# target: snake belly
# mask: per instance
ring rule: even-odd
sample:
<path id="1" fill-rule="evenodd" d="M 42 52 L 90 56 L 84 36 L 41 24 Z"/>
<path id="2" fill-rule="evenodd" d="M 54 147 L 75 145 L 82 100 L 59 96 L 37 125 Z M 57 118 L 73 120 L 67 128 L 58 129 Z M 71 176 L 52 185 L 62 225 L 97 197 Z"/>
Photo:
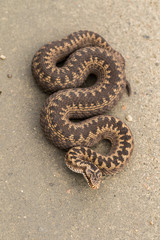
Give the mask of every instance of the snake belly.
<path id="1" fill-rule="evenodd" d="M 117 103 L 126 89 L 129 96 L 131 91 L 130 86 L 125 75 L 125 61 L 121 54 L 111 48 L 111 47 L 99 34 L 89 31 L 78 31 L 61 40 L 49 43 L 40 48 L 33 58 L 32 65 L 32 73 L 37 82 L 44 91 L 51 94 L 47 99 L 41 111 L 40 118 L 40 122 L 43 130 L 48 139 L 56 146 L 63 149 L 69 150 L 65 157 L 66 164 L 72 171 L 83 174 L 90 187 L 97 190 L 100 186 L 102 175 L 116 173 L 126 165 L 133 151 L 133 137 L 131 132 L 127 125 L 119 119 L 112 116 L 103 115 L 108 111 Z M 111 143 L 111 150 L 104 156 L 89 148 L 98 143 L 101 139 L 108 139 Z M 81 88 L 81 86 L 90 74 L 95 74 L 97 79 L 95 84 L 87 88 Z M 65 59 L 63 66 L 59 67 L 56 64 Z M 81 121 L 72 121 L 77 118 Z"/>

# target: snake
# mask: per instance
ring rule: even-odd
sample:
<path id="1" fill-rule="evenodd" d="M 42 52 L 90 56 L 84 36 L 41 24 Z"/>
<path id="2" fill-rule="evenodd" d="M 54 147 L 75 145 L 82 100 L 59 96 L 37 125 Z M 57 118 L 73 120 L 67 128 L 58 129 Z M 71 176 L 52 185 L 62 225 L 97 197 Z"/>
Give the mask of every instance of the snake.
<path id="1" fill-rule="evenodd" d="M 50 42 L 39 49 L 34 56 L 32 62 L 32 74 L 38 84 L 43 91 L 49 94 L 42 108 L 40 115 L 40 124 L 47 138 L 56 146 L 67 151 L 65 158 L 65 162 L 68 168 L 74 172 L 82 174 L 92 189 L 99 189 L 103 175 L 118 173 L 128 162 L 133 151 L 134 143 L 132 132 L 128 126 L 118 118 L 107 114 L 120 99 L 126 89 L 129 96 L 131 93 L 131 87 L 126 78 L 125 69 L 125 61 L 122 55 L 111 47 L 103 37 L 94 32 L 86 30 L 81 30 L 71 34 L 60 40 Z M 90 148 L 103 139 L 110 141 L 111 145 L 110 149 L 105 155 L 98 153 Z M 91 73 L 96 76 L 96 82 L 92 85 L 88 87 L 83 87 L 83 84 Z"/>

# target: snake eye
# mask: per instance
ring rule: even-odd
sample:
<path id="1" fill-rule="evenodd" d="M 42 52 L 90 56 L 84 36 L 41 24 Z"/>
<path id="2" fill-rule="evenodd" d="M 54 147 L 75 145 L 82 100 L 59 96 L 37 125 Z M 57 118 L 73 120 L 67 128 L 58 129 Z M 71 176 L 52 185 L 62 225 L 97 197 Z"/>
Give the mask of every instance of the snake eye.
<path id="1" fill-rule="evenodd" d="M 96 166 L 96 171 L 95 169 L 93 170 L 90 168 L 85 168 L 87 169 L 83 172 L 85 173 L 83 174 L 90 187 L 94 189 L 98 189 L 100 186 L 102 174 L 102 173 Z"/>

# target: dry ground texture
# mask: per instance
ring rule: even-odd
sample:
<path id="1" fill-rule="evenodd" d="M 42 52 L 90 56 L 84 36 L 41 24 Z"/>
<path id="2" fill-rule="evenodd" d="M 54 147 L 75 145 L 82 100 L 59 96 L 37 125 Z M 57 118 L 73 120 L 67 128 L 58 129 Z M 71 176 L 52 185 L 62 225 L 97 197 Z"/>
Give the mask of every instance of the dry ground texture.
<path id="1" fill-rule="evenodd" d="M 12 0 L 0 0 L 0 72 L 0 102 L 0 110 L 1 114 L 0 123 L 1 132 L 0 137 L 1 141 L 0 180 L 0 240 L 59 240 L 63 239 L 86 240 L 108 239 L 113 240 L 160 240 L 160 191 L 159 135 L 160 131 L 159 120 L 160 98 L 160 0 L 154 0 L 67 0 Z M 48 142 L 40 128 L 39 121 L 40 110 L 47 96 L 38 87 L 32 77 L 30 67 L 33 55 L 42 45 L 52 40 L 60 39 L 72 32 L 82 29 L 92 30 L 100 34 L 117 50 L 126 58 L 126 73 L 133 90 L 133 94 L 129 99 L 126 93 L 118 104 L 110 113 L 125 121 L 126 115 L 132 115 L 133 121 L 127 123 L 132 130 L 135 140 L 135 149 L 130 162 L 124 170 L 115 176 L 104 177 L 100 190 L 96 191 L 90 189 L 81 175 L 75 174 L 68 170 L 64 162 L 64 152 L 58 149 Z M 105 143 L 101 143 L 95 148 L 101 152 L 105 151 Z"/>

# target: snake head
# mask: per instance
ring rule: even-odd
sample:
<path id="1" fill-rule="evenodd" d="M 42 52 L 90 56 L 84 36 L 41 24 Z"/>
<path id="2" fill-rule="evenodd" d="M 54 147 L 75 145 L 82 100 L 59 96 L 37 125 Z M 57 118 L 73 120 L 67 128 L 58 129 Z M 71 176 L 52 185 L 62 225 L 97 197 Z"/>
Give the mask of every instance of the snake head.
<path id="1" fill-rule="evenodd" d="M 91 164 L 88 168 L 87 166 L 83 174 L 90 187 L 94 189 L 98 189 L 100 186 L 102 175 L 102 173 L 95 165 Z"/>

